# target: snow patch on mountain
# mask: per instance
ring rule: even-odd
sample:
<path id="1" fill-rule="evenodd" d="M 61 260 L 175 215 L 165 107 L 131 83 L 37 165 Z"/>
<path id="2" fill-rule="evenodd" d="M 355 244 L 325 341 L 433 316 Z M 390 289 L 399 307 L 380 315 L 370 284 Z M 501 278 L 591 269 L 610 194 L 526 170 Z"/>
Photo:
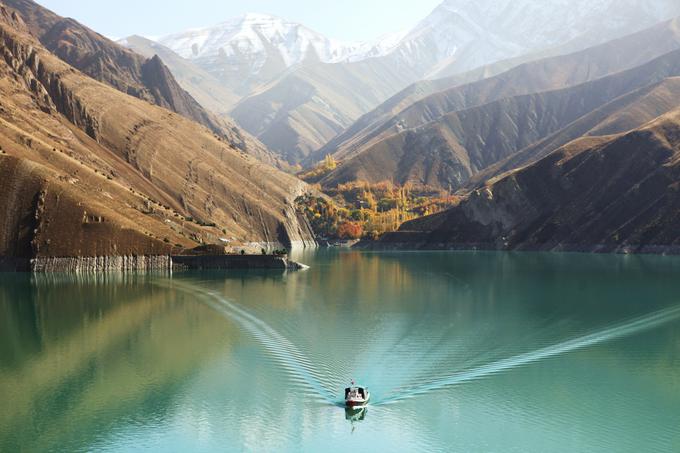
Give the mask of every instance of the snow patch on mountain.
<path id="1" fill-rule="evenodd" d="M 273 16 L 264 14 L 247 14 L 247 15 L 227 21 L 212 27 L 190 30 L 161 38 L 159 42 L 185 58 L 196 59 L 219 56 L 224 58 L 248 56 L 263 58 L 276 54 L 282 58 L 285 65 L 289 67 L 310 59 L 328 63 L 344 61 L 361 47 L 361 43 L 347 43 L 328 38 L 302 25 Z"/>
<path id="2" fill-rule="evenodd" d="M 211 27 L 190 30 L 161 38 L 159 42 L 185 58 L 199 60 L 199 64 L 219 77 L 229 76 L 235 78 L 253 76 L 260 82 L 271 80 L 287 68 L 313 62 L 334 63 L 355 62 L 378 57 L 390 57 L 396 68 L 403 64 L 422 73 L 422 77 L 437 77 L 441 71 L 464 71 L 505 59 L 562 45 L 577 39 L 583 40 L 583 45 L 593 45 L 680 15 L 680 0 L 444 0 L 432 13 L 408 31 L 386 35 L 372 42 L 347 42 L 331 39 L 300 24 L 266 14 L 248 14 Z"/>

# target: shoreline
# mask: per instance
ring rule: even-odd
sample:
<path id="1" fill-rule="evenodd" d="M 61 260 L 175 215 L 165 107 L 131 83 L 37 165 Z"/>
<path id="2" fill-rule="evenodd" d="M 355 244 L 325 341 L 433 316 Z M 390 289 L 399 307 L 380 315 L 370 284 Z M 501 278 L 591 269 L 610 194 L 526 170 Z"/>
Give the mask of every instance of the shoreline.
<path id="1" fill-rule="evenodd" d="M 195 270 L 249 270 L 253 269 L 266 270 L 292 271 L 308 269 L 308 266 L 294 261 L 285 256 L 269 255 L 143 255 L 137 256 L 65 257 L 38 257 L 30 258 L 0 257 L 0 272 L 23 272 L 43 274 L 58 273 L 96 273 L 119 272 L 165 272 Z"/>
<path id="2" fill-rule="evenodd" d="M 588 245 L 578 244 L 548 244 L 538 245 L 522 244 L 515 247 L 505 246 L 493 243 L 477 243 L 459 244 L 444 242 L 410 241 L 391 240 L 389 238 L 376 241 L 362 240 L 351 248 L 356 250 L 371 251 L 469 251 L 508 252 L 577 253 L 600 255 L 604 254 L 621 255 L 641 255 L 674 256 L 680 255 L 680 245 L 631 245 L 597 244 Z M 414 233 L 421 238 L 425 236 L 419 233 Z"/>

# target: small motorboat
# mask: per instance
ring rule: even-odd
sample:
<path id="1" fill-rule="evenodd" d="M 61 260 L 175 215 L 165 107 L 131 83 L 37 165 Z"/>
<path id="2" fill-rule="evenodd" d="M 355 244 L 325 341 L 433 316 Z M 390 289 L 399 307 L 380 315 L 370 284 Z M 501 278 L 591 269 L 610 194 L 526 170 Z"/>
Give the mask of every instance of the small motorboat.
<path id="1" fill-rule="evenodd" d="M 347 408 L 360 408 L 364 407 L 368 404 L 370 397 L 370 393 L 367 387 L 357 386 L 353 381 L 351 386 L 345 389 L 345 403 Z"/>

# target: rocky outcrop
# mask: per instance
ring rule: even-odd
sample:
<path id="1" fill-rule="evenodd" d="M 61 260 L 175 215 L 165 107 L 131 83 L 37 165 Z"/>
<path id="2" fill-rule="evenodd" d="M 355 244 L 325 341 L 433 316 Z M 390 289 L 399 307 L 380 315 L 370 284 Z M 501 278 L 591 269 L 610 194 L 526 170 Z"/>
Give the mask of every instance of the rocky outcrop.
<path id="1" fill-rule="evenodd" d="M 65 116 L 72 123 L 83 130 L 91 137 L 96 140 L 98 139 L 98 121 L 63 82 L 60 73 L 51 71 L 44 66 L 37 51 L 32 45 L 20 42 L 16 37 L 0 27 L 0 50 L 5 61 L 16 73 L 20 74 L 30 91 L 34 94 L 42 109 L 47 113 L 57 111 Z"/>

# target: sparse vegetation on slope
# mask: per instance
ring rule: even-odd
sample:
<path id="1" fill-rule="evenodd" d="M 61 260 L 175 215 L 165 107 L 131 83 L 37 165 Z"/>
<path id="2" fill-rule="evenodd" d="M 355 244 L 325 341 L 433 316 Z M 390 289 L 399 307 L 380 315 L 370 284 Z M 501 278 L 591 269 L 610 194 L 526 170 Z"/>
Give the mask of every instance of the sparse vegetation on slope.
<path id="1" fill-rule="evenodd" d="M 441 191 L 424 188 L 417 188 L 409 186 L 395 186 L 390 183 L 369 184 L 365 182 L 356 182 L 341 185 L 327 193 L 330 197 L 303 196 L 297 199 L 298 209 L 305 214 L 316 234 L 324 239 L 356 239 L 361 238 L 376 239 L 387 232 L 396 231 L 403 222 L 442 211 L 456 204 L 459 199 Z"/>

